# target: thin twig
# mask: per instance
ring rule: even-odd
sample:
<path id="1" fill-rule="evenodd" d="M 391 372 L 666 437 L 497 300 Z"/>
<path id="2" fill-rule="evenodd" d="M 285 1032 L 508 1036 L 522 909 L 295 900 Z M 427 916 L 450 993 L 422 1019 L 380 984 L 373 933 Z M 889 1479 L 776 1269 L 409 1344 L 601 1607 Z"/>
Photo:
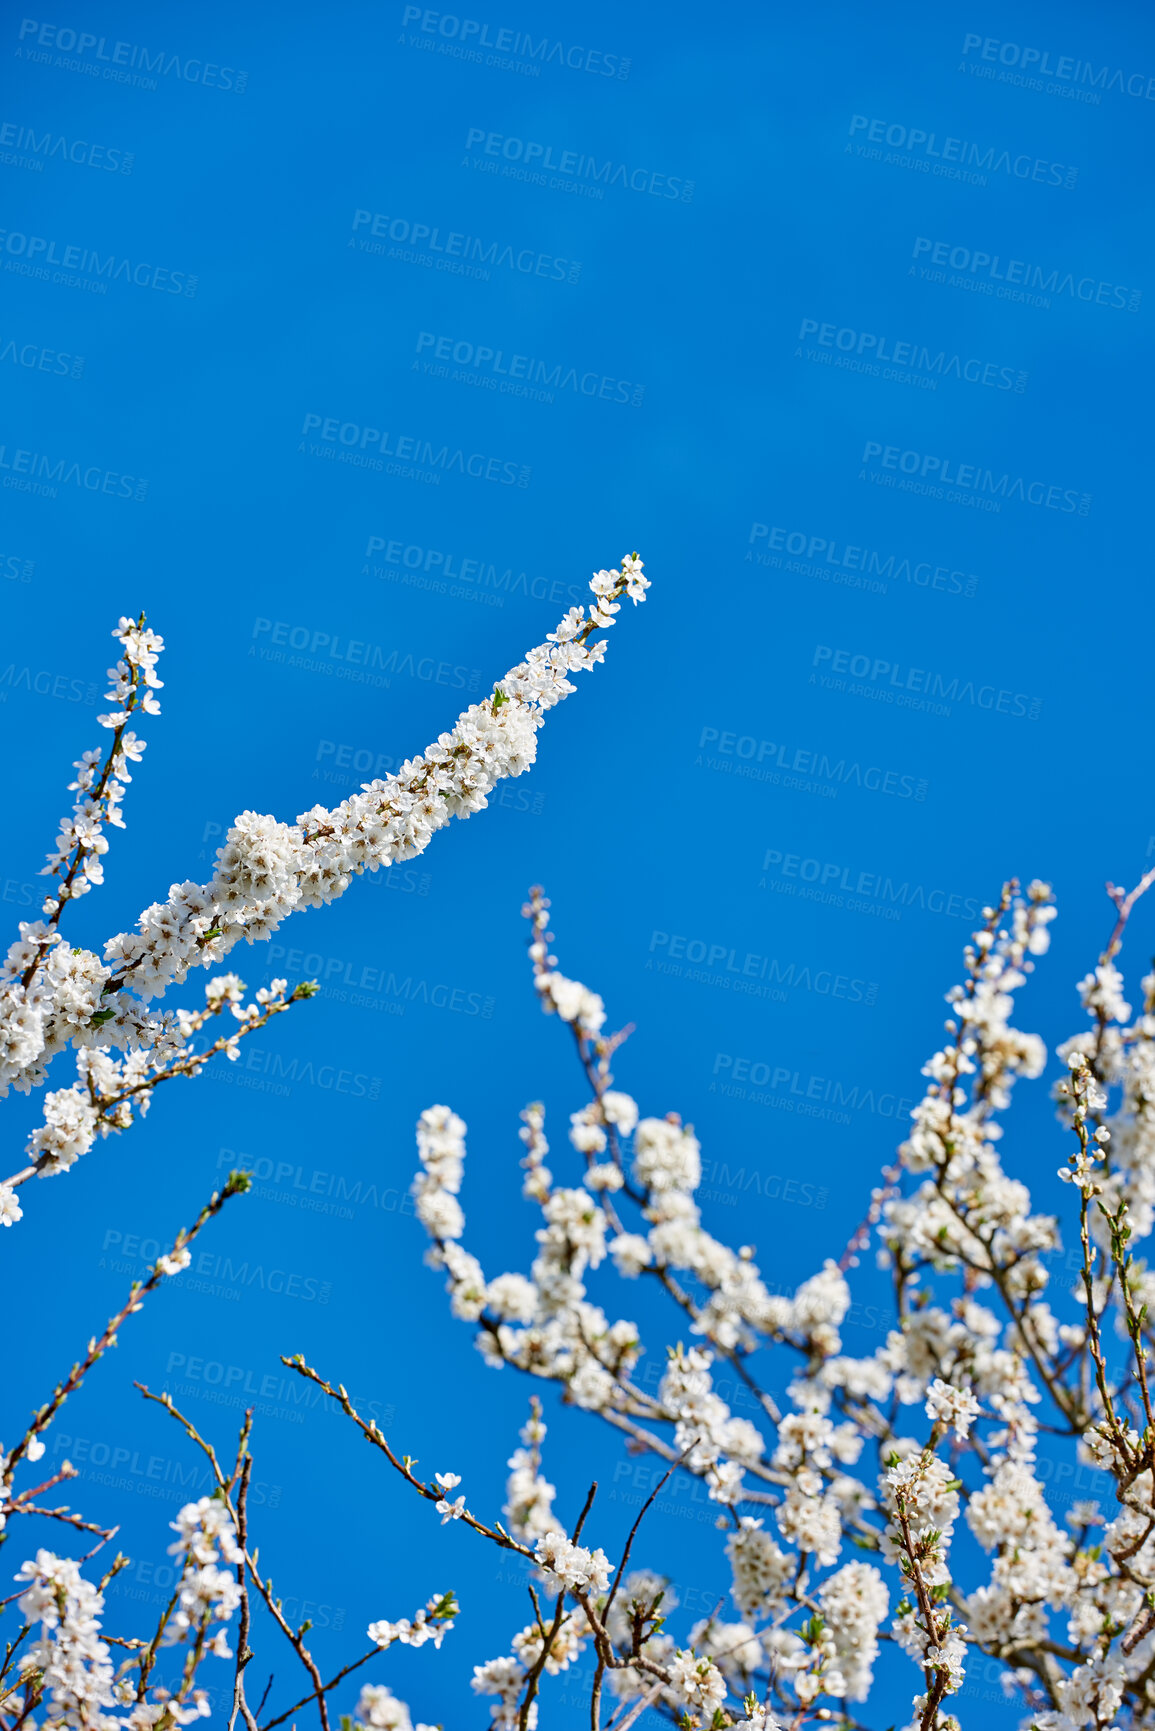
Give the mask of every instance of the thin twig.
<path id="1" fill-rule="evenodd" d="M 107 1324 L 101 1336 L 90 1340 L 85 1358 L 74 1365 L 66 1378 L 58 1384 L 50 1400 L 39 1410 L 28 1429 L 9 1455 L 7 1472 L 22 1458 L 32 1440 L 48 1427 L 68 1397 L 78 1389 L 86 1374 L 106 1351 L 117 1344 L 117 1331 L 129 1315 L 140 1309 L 143 1298 L 157 1288 L 167 1276 L 162 1263 L 184 1250 L 197 1236 L 206 1223 L 219 1212 L 229 1198 L 249 1190 L 252 1182 L 245 1173 L 231 1172 L 221 1191 L 214 1193 L 189 1229 L 180 1231 L 168 1256 L 158 1259 L 146 1281 L 133 1283 L 128 1301 Z"/>

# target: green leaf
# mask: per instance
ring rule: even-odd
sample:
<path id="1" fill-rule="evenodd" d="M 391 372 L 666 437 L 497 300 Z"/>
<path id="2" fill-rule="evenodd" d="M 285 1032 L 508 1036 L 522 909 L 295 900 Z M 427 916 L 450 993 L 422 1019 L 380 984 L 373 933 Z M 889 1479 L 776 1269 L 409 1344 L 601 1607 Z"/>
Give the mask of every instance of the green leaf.
<path id="1" fill-rule="evenodd" d="M 115 1018 L 117 1012 L 112 1009 L 106 1009 L 95 1012 L 91 1019 L 93 1025 L 99 1026 L 110 1020 Z"/>

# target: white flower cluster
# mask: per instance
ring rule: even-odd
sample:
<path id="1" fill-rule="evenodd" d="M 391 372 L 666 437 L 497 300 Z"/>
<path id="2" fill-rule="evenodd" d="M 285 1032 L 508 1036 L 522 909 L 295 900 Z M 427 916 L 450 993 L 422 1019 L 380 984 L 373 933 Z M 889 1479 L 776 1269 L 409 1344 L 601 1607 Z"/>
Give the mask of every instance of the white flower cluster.
<path id="1" fill-rule="evenodd" d="M 547 1429 L 540 1417 L 540 1404 L 535 1400 L 530 1418 L 519 1434 L 524 1447 L 514 1451 L 507 1464 L 510 1469 L 504 1511 L 512 1535 L 531 1547 L 545 1534 L 560 1532 L 561 1528 L 552 1506 L 557 1491 L 541 1472 L 541 1448 Z"/>
<path id="2" fill-rule="evenodd" d="M 120 1059 L 106 1046 L 90 1045 L 77 1053 L 78 1080 L 70 1087 L 45 1094 L 42 1123 L 29 1134 L 26 1150 L 37 1177 L 51 1177 L 66 1171 L 101 1138 L 125 1128 L 148 1113 L 155 1087 L 163 1081 L 196 1075 L 204 1064 L 217 1054 L 236 1062 L 240 1040 L 299 999 L 312 995 L 313 987 L 304 984 L 289 994 L 286 981 L 278 978 L 256 992 L 252 1001 L 244 1002 L 245 983 L 232 973 L 214 977 L 206 984 L 204 1009 L 151 1016 L 125 994 L 119 994 L 116 1008 L 103 1012 L 109 1019 L 101 1025 L 101 1037 L 129 1054 Z M 9 1224 L 23 1216 L 14 1187 L 0 1184 L 0 1223 Z M 240 1026 L 200 1047 L 198 1037 L 211 1021 L 226 1014 Z M 46 968 L 51 968 L 63 945 L 50 952 Z"/>
<path id="3" fill-rule="evenodd" d="M 607 1589 L 611 1567 L 604 1552 L 600 1548 L 592 1551 L 571 1541 L 559 1529 L 551 1529 L 539 1537 L 533 1551 L 543 1570 L 554 1577 L 568 1591 L 595 1595 Z"/>
<path id="4" fill-rule="evenodd" d="M 476 1694 L 497 1697 L 490 1709 L 490 1715 L 495 1731 L 512 1731 L 519 1725 L 521 1699 L 526 1680 L 527 1668 L 516 1655 L 511 1654 L 474 1667 L 471 1687 Z M 527 1723 L 529 1731 L 533 1731 L 538 1722 L 538 1708 L 535 1700 L 530 1707 Z"/>
<path id="5" fill-rule="evenodd" d="M 122 646 L 123 655 L 107 674 L 113 685 L 105 696 L 118 707 L 96 718 L 99 724 L 115 735 L 103 769 L 98 769 L 102 755 L 99 749 L 87 749 L 73 765 L 78 774 L 68 789 L 76 794 L 71 815 L 62 821 L 58 838 L 41 874 L 60 878 L 59 890 L 47 899 L 43 912 L 53 922 L 65 901 L 75 899 L 103 881 L 102 855 L 109 849 L 103 826 L 126 827 L 120 808 L 131 775 L 127 764 L 140 762 L 146 743 L 126 726 L 135 712 L 158 715 L 161 708 L 153 693 L 164 685 L 156 676 L 157 661 L 165 646 L 162 638 L 139 622 L 122 616 L 112 634 Z"/>
<path id="6" fill-rule="evenodd" d="M 76 794 L 71 814 L 65 819 L 43 872 L 59 881 L 44 903 L 41 920 L 20 923 L 20 938 L 10 946 L 0 973 L 0 1098 L 13 1086 L 25 1092 L 42 1080 L 50 1058 L 70 1043 L 95 1043 L 103 987 L 110 976 L 92 952 L 64 944 L 57 925 L 66 906 L 103 882 L 103 857 L 109 846 L 105 826 L 125 827 L 120 805 L 131 776 L 128 765 L 140 761 L 146 743 L 126 726 L 133 713 L 160 713 L 153 691 L 162 687 L 155 670 L 163 639 L 124 616 L 113 633 L 124 653 L 115 667 L 108 670 L 112 686 L 106 696 L 119 706 L 96 719 L 114 734 L 102 768 L 100 750 L 86 750 L 74 765 L 77 773 L 68 789 Z"/>
<path id="7" fill-rule="evenodd" d="M 439 1731 L 439 1728 L 418 1723 L 414 1728 L 407 1705 L 395 1696 L 386 1684 L 367 1684 L 362 1687 L 354 1711 L 354 1722 L 373 1731 Z"/>
<path id="8" fill-rule="evenodd" d="M 235 1528 L 222 1501 L 206 1496 L 184 1506 L 171 1526 L 179 1537 L 167 1549 L 183 1565 L 178 1587 L 178 1603 L 166 1626 L 163 1644 L 170 1645 L 188 1640 L 190 1633 L 203 1633 L 213 1621 L 227 1623 L 240 1603 L 241 1595 L 235 1571 L 220 1567 L 223 1562 L 234 1566 L 241 1558 Z M 211 1651 L 224 1658 L 230 1657 L 223 1627 L 207 1642 Z"/>
<path id="9" fill-rule="evenodd" d="M 14 1578 L 25 1586 L 17 1601 L 26 1624 L 39 1626 L 39 1634 L 19 1656 L 18 1682 L 7 1694 L 0 1683 L 0 1720 L 15 1711 L 17 1720 L 35 1724 L 27 1715 L 34 1703 L 43 1706 L 46 1724 L 77 1727 L 85 1731 L 152 1731 L 159 1721 L 172 1726 L 188 1726 L 211 1712 L 205 1691 L 188 1687 L 175 1696 L 158 1684 L 137 1702 L 137 1688 L 127 1679 L 129 1660 L 118 1672 L 113 1666 L 110 1646 L 100 1637 L 103 1594 L 82 1576 L 77 1562 L 41 1548 Z M 191 1567 L 203 1575 L 204 1594 L 200 1610 L 184 1620 L 184 1630 L 194 1626 L 203 1634 L 211 1618 L 229 1615 L 223 1607 L 231 1594 L 207 1590 L 217 1544 L 228 1546 L 225 1526 L 208 1516 L 208 1524 L 195 1513 L 200 1505 L 189 1505 L 173 1525 L 183 1532 L 179 1549 L 190 1562 L 181 1586 L 181 1608 L 168 1626 L 179 1625 L 192 1600 L 185 1595 L 186 1582 L 192 1591 Z M 199 1651 L 226 1658 L 231 1657 L 221 1633 L 204 1643 Z M 231 1609 L 240 1597 L 234 1576 L 227 1576 L 233 1595 Z M 29 1692 L 24 1712 L 17 1711 L 19 1691 Z"/>
<path id="10" fill-rule="evenodd" d="M 384 1650 L 395 1643 L 419 1648 L 432 1640 L 435 1649 L 439 1649 L 446 1633 L 453 1628 L 458 1609 L 453 1593 L 432 1595 L 412 1619 L 404 1618 L 395 1623 L 387 1620 L 379 1620 L 369 1625 L 367 1632 L 369 1639 Z"/>
<path id="11" fill-rule="evenodd" d="M 15 1580 L 28 1583 L 19 1599 L 19 1608 L 27 1624 L 39 1625 L 39 1636 L 24 1655 L 22 1670 L 42 1672 L 47 1696 L 46 1710 L 49 1723 L 101 1726 L 114 1723 L 103 1711 L 116 1706 L 115 1675 L 109 1648 L 99 1635 L 103 1597 L 93 1585 L 82 1578 L 77 1563 L 40 1548 L 34 1561 L 26 1561 Z"/>

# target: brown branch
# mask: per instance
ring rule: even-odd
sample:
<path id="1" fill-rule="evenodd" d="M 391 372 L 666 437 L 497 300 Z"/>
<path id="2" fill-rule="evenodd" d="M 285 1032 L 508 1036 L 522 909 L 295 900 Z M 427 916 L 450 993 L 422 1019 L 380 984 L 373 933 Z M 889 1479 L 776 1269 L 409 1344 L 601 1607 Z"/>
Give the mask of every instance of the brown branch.
<path id="1" fill-rule="evenodd" d="M 327 1683 L 323 1685 L 323 1692 L 328 1693 L 349 1674 L 362 1666 L 370 1659 L 381 1652 L 381 1648 L 376 1645 L 365 1654 L 345 1666 Z M 259 1731 L 269 1731 L 289 1718 L 301 1708 L 317 1697 L 317 1691 L 314 1691 L 277 1716 L 265 1722 Z M 264 1699 L 258 1708 L 258 1713 L 263 1709 Z"/>
<path id="2" fill-rule="evenodd" d="M 108 1349 L 117 1345 L 117 1330 L 129 1316 L 140 1308 L 144 1297 L 156 1289 L 167 1276 L 161 1266 L 163 1258 L 158 1260 L 146 1282 L 133 1282 L 128 1300 L 122 1308 L 107 1324 L 101 1336 L 90 1340 L 85 1358 L 74 1365 L 66 1378 L 58 1384 L 51 1398 L 37 1413 L 28 1429 L 9 1455 L 8 1472 L 23 1457 L 31 1441 L 49 1426 L 68 1397 L 79 1388 L 86 1374 Z M 246 1192 L 251 1186 L 248 1175 L 232 1171 L 221 1191 L 215 1192 L 189 1229 L 180 1231 L 168 1256 L 176 1254 L 194 1240 L 206 1223 L 218 1213 L 230 1197 Z"/>
<path id="3" fill-rule="evenodd" d="M 398 1458 L 374 1421 L 365 1422 L 354 1408 L 343 1385 L 332 1386 L 298 1354 L 292 1357 L 280 1357 L 284 1365 L 321 1388 L 337 1403 L 370 1443 L 381 1451 L 400 1474 L 422 1497 L 435 1503 L 445 1499 L 440 1487 L 432 1487 L 420 1480 L 411 1470 L 412 1457 Z M 465 1509 L 460 1518 L 464 1524 L 504 1549 L 511 1550 L 532 1561 L 537 1562 L 534 1552 L 514 1539 L 497 1523 L 492 1529 Z"/>

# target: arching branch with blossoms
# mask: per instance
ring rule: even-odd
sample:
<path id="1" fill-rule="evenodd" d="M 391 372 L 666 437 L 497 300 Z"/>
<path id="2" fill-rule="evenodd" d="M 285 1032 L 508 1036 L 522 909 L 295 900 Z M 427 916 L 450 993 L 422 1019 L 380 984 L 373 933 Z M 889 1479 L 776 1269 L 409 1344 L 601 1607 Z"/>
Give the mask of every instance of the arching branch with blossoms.
<path id="1" fill-rule="evenodd" d="M 26 1164 L 0 1181 L 0 1224 L 11 1225 L 23 1215 L 16 1191 L 29 1180 L 64 1173 L 102 1137 L 123 1130 L 147 1111 L 159 1083 L 199 1074 L 214 1057 L 237 1058 L 240 1041 L 318 990 L 315 983 L 276 980 L 246 1004 L 244 982 L 230 972 L 209 980 L 201 1007 L 156 1013 L 148 1007 L 196 968 L 219 966 L 238 943 L 267 940 L 289 915 L 325 906 L 343 894 L 356 877 L 420 855 L 441 827 L 484 810 L 499 781 L 528 772 L 536 758 L 537 734 L 548 712 L 576 689 L 568 676 L 594 668 L 604 657 L 608 639 L 594 635 L 614 624 L 623 598 L 642 602 L 650 585 L 637 554 L 593 575 L 591 607 L 571 607 L 548 638 L 501 678 L 490 696 L 466 710 L 453 727 L 389 777 L 376 779 L 331 810 L 316 805 L 291 824 L 249 811 L 239 814 L 217 856 L 215 874 L 205 885 L 186 880 L 141 913 L 137 930 L 112 936 L 99 954 L 65 942 L 60 923 L 70 904 L 102 883 L 109 827 L 124 827 L 120 803 L 146 745 L 129 724 L 159 712 L 157 665 L 164 641 L 143 620 L 122 617 L 113 634 L 121 649 L 106 698 L 115 706 L 97 720 L 112 735 L 106 754 L 87 749 L 76 763 L 75 800 L 44 870 L 54 881 L 37 921 L 23 922 L 0 970 L 0 1096 L 43 1088 L 53 1061 L 69 1046 L 77 1052 L 77 1081 L 45 1094 L 42 1123 L 29 1136 Z M 204 1043 L 198 1038 L 219 1018 L 230 1031 Z"/>

